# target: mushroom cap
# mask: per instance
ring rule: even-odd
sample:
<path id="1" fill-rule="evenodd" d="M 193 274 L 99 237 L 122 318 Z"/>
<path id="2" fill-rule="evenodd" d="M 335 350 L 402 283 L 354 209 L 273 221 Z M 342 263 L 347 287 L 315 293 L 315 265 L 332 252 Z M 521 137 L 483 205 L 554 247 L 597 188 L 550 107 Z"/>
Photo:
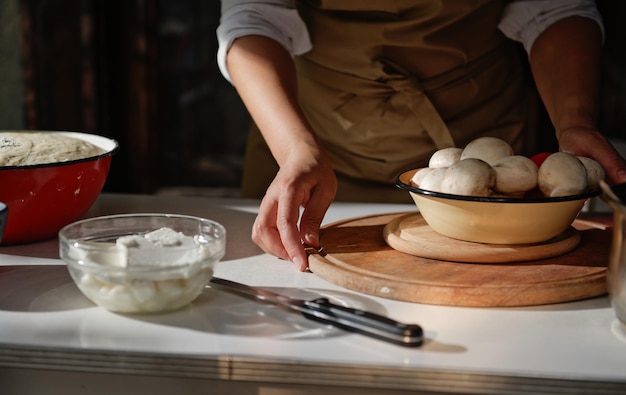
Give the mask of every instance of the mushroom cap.
<path id="1" fill-rule="evenodd" d="M 514 152 L 511 146 L 505 141 L 498 138 L 485 136 L 487 137 L 481 137 L 474 140 L 467 144 L 463 150 L 461 157 L 461 160 L 471 158 L 481 159 L 491 165 L 492 165 L 502 157 L 514 155 Z"/>
<path id="2" fill-rule="evenodd" d="M 433 169 L 429 167 L 425 167 L 418 170 L 417 170 L 411 178 L 410 182 L 414 185 L 418 187 L 422 184 L 423 179 L 429 172 L 433 170 Z"/>
<path id="3" fill-rule="evenodd" d="M 576 157 L 579 159 L 585 168 L 587 176 L 587 190 L 595 190 L 599 188 L 599 184 L 600 180 L 604 180 L 606 176 L 605 171 L 599 163 L 593 159 L 587 157 L 581 156 Z"/>
<path id="4" fill-rule="evenodd" d="M 446 169 L 444 177 L 441 182 L 441 192 L 451 194 L 471 196 L 489 196 L 495 181 L 495 172 L 491 166 L 482 160 L 474 158 L 469 158 L 461 160 Z"/>
<path id="5" fill-rule="evenodd" d="M 499 192 L 506 194 L 522 194 L 536 187 L 537 183 L 538 166 L 529 158 L 519 155 L 513 155 L 501 158 L 492 166 L 496 174 L 496 177 L 494 189 Z"/>
<path id="6" fill-rule="evenodd" d="M 463 149 L 455 147 L 449 147 L 447 148 L 440 149 L 434 153 L 430 158 L 428 166 L 431 168 L 448 167 L 452 165 L 460 160 Z"/>
<path id="7" fill-rule="evenodd" d="M 556 152 L 547 157 L 539 168 L 538 173 L 538 185 L 543 194 L 550 197 L 565 196 L 579 194 L 585 192 L 587 185 L 587 176 L 585 168 L 581 161 L 576 156 L 563 152 Z"/>
<path id="8" fill-rule="evenodd" d="M 419 184 L 418 182 L 418 187 L 421 189 L 438 192 L 442 192 L 441 188 L 441 184 L 444 177 L 446 173 L 448 168 L 429 168 L 429 171 L 425 172 L 424 176 L 421 179 Z"/>

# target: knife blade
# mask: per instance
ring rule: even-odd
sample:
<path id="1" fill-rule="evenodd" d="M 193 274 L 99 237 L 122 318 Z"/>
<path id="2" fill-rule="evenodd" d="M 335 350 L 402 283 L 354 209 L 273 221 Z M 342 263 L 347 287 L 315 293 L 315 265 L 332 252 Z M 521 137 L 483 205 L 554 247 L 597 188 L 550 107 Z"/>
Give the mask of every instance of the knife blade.
<path id="1" fill-rule="evenodd" d="M 420 325 L 402 323 L 381 315 L 367 311 L 340 305 L 333 303 L 327 298 L 322 297 L 311 300 L 297 299 L 265 289 L 254 287 L 241 283 L 213 276 L 211 283 L 242 294 L 252 296 L 261 301 L 277 305 L 293 312 L 301 313 L 305 318 L 333 326 L 350 332 L 357 333 L 405 347 L 417 347 L 423 343 L 423 331 Z"/>

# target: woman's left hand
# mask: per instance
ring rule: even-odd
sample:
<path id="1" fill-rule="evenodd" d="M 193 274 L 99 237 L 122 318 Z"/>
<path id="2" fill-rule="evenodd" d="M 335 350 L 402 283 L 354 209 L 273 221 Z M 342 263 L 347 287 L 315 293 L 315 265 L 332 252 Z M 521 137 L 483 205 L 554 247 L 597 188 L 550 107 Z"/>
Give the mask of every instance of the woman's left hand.
<path id="1" fill-rule="evenodd" d="M 626 182 L 626 161 L 611 144 L 606 137 L 597 130 L 588 128 L 572 127 L 560 132 L 559 137 L 559 146 L 560 150 L 577 156 L 584 156 L 596 160 L 604 169 L 609 181 L 616 184 Z"/>

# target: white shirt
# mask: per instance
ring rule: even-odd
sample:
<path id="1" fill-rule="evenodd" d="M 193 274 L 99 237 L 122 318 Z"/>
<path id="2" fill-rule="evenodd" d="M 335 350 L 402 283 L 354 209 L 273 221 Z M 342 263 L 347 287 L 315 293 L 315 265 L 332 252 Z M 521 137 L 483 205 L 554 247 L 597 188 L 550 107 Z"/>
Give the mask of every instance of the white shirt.
<path id="1" fill-rule="evenodd" d="M 312 47 L 306 26 L 295 8 L 295 0 L 222 0 L 222 14 L 217 33 L 219 47 L 217 57 L 219 68 L 225 78 L 230 81 L 230 77 L 226 65 L 226 53 L 236 38 L 247 35 L 260 35 L 273 39 L 281 44 L 292 56 L 306 53 Z M 536 38 L 551 24 L 563 18 L 576 15 L 590 18 L 596 21 L 604 32 L 601 16 L 593 0 L 514 0 L 506 6 L 498 27 L 509 38 L 522 43 L 528 54 Z"/>

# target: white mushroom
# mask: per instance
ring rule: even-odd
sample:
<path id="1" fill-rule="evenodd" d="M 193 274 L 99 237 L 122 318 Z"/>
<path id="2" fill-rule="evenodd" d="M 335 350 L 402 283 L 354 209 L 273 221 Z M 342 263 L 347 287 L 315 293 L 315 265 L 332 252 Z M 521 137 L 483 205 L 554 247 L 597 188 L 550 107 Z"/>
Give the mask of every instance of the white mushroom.
<path id="1" fill-rule="evenodd" d="M 503 140 L 493 137 L 480 137 L 467 144 L 463 150 L 461 157 L 461 160 L 469 158 L 473 158 L 480 159 L 486 162 L 490 165 L 492 165 L 502 157 L 514 155 L 514 152 L 511 146 Z"/>
<path id="2" fill-rule="evenodd" d="M 419 187 L 422 183 L 423 178 L 431 171 L 434 170 L 429 167 L 425 167 L 418 170 L 417 170 L 411 178 L 410 182 L 415 186 Z"/>
<path id="3" fill-rule="evenodd" d="M 538 173 L 538 185 L 543 194 L 550 197 L 565 196 L 583 193 L 587 187 L 587 176 L 585 168 L 581 161 L 573 155 L 563 152 L 556 152 L 547 157 L 539 168 Z"/>
<path id="4" fill-rule="evenodd" d="M 496 177 L 494 189 L 499 192 L 506 194 L 517 195 L 521 195 L 537 186 L 537 179 L 538 167 L 532 160 L 524 156 L 518 155 L 514 155 L 504 157 L 495 162 L 492 167 L 496 173 Z"/>
<path id="5" fill-rule="evenodd" d="M 441 189 L 441 184 L 444 177 L 446 173 L 448 168 L 434 168 L 427 172 L 421 179 L 421 182 L 417 185 L 421 189 L 438 192 L 442 192 Z"/>
<path id="6" fill-rule="evenodd" d="M 474 158 L 469 158 L 461 160 L 455 164 L 447 168 L 443 179 L 441 182 L 441 192 L 452 194 L 472 196 L 488 196 L 490 193 L 495 181 L 495 172 L 491 166 L 482 160 Z"/>
<path id="7" fill-rule="evenodd" d="M 450 147 L 441 149 L 435 152 L 430 158 L 428 166 L 431 168 L 448 167 L 452 165 L 460 160 L 463 149 L 454 147 Z"/>
<path id="8" fill-rule="evenodd" d="M 579 156 L 577 158 L 579 159 L 585 168 L 587 176 L 587 190 L 595 190 L 599 188 L 599 184 L 600 180 L 605 180 L 606 174 L 604 170 L 598 162 L 593 159 L 587 157 Z"/>

